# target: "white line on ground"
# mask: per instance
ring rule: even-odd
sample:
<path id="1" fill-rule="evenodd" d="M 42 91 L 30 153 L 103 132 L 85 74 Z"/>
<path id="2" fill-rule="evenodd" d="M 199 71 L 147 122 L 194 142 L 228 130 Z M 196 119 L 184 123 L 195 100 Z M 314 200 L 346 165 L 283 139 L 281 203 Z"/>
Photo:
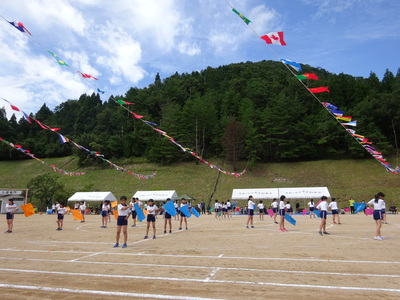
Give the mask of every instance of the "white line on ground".
<path id="1" fill-rule="evenodd" d="M 209 276 L 204 280 L 206 281 L 210 281 L 213 276 L 221 269 L 219 268 L 212 268 L 214 269 L 210 272 Z"/>
<path id="2" fill-rule="evenodd" d="M 154 280 L 162 280 L 184 282 L 218 283 L 229 284 L 259 285 L 271 286 L 290 287 L 304 288 L 329 289 L 347 290 L 368 291 L 393 292 L 400 293 L 400 289 L 380 288 L 341 286 L 315 285 L 281 283 L 263 282 L 241 281 L 235 281 L 204 279 L 183 278 L 161 277 L 150 277 L 127 275 L 98 274 L 80 273 L 59 272 L 51 271 L 25 270 L 5 269 L 0 269 L 2 270 L 10 272 L 18 272 L 59 275 L 100 277 L 111 278 L 127 278 L 131 279 Z M 176 298 L 166 298 L 169 299 L 207 299 L 205 298 L 180 298 L 177 295 Z M 9 287 L 15 285 L 0 284 L 0 287 Z M 90 293 L 104 293 L 101 291 L 87 291 Z M 44 287 L 32 287 L 32 289 L 37 289 L 42 290 Z M 72 290 L 66 290 L 79 292 L 82 290 Z M 120 292 L 116 292 L 116 295 L 121 294 Z M 19 284 L 14 286 L 18 288 Z M 141 296 L 133 296 L 137 298 Z M 142 295 L 140 294 L 132 294 L 135 295 Z M 161 294 L 156 296 L 162 296 Z"/>
<path id="3" fill-rule="evenodd" d="M 4 284 L 0 284 L 0 288 L 17 289 L 32 290 L 36 290 L 48 292 L 66 293 L 83 294 L 99 295 L 110 296 L 119 296 L 139 298 L 165 299 L 190 300 L 220 300 L 213 298 L 193 297 L 172 295 L 150 294 L 132 293 L 122 292 L 99 291 L 93 290 L 84 290 L 61 288 L 57 288 L 34 286 L 22 285 Z"/>

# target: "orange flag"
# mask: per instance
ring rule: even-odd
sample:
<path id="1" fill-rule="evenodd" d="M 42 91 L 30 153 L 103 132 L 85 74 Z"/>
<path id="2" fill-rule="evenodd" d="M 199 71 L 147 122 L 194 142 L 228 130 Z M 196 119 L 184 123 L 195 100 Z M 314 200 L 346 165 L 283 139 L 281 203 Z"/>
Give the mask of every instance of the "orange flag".
<path id="1" fill-rule="evenodd" d="M 111 201 L 111 207 L 112 209 L 118 205 L 118 202 L 117 201 L 113 201 L 112 203 Z"/>
<path id="2" fill-rule="evenodd" d="M 117 221 L 118 217 L 118 210 L 115 210 L 113 211 L 114 217 Z"/>
<path id="3" fill-rule="evenodd" d="M 74 209 L 69 211 L 73 214 L 72 215 L 74 220 L 82 220 L 82 214 L 80 210 L 76 210 Z"/>
<path id="4" fill-rule="evenodd" d="M 25 217 L 28 217 L 35 214 L 34 209 L 32 203 L 30 203 L 20 206 L 24 213 Z"/>
<path id="5" fill-rule="evenodd" d="M 69 206 L 65 207 L 65 209 L 69 212 L 71 210 Z"/>

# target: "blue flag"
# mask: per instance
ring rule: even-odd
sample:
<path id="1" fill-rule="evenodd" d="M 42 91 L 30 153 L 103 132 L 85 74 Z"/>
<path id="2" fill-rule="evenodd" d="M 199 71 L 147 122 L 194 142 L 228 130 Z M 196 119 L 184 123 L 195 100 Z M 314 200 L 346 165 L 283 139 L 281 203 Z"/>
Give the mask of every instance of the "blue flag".
<path id="1" fill-rule="evenodd" d="M 354 203 L 354 207 L 355 209 L 354 214 L 355 214 L 362 211 L 366 208 L 366 204 L 364 203 Z"/>
<path id="2" fill-rule="evenodd" d="M 313 213 L 314 213 L 318 216 L 317 217 L 321 218 L 321 211 L 319 210 L 314 210 Z"/>
<path id="3" fill-rule="evenodd" d="M 281 59 L 281 61 L 282 63 L 290 65 L 292 68 L 299 72 L 300 71 L 302 70 L 301 65 L 297 63 L 287 59 Z"/>
<path id="4" fill-rule="evenodd" d="M 171 216 L 175 216 L 177 213 L 175 208 L 174 205 L 173 201 L 168 201 L 163 207 L 165 211 L 171 215 Z"/>
<path id="5" fill-rule="evenodd" d="M 187 217 L 190 218 L 191 216 L 191 214 L 187 205 L 183 205 L 185 206 L 180 207 L 180 211 Z"/>
<path id="6" fill-rule="evenodd" d="M 285 214 L 284 218 L 291 224 L 295 226 L 296 224 L 296 220 L 292 218 L 289 214 Z"/>
<path id="7" fill-rule="evenodd" d="M 135 202 L 134 207 L 137 214 L 137 216 L 140 222 L 141 222 L 146 218 L 143 212 L 139 206 L 137 202 L 136 204 Z"/>
<path id="8" fill-rule="evenodd" d="M 198 211 L 193 207 L 191 209 L 191 213 L 197 217 L 197 219 L 200 215 Z"/>

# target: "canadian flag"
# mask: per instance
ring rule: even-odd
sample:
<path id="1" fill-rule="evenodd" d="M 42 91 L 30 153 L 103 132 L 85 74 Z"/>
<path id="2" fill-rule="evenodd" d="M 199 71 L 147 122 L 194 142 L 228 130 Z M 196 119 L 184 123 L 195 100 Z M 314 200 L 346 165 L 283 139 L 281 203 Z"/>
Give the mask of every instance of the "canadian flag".
<path id="1" fill-rule="evenodd" d="M 284 40 L 284 33 L 282 32 L 272 32 L 270 33 L 265 35 L 261 37 L 267 44 L 273 44 L 285 46 L 286 44 Z"/>

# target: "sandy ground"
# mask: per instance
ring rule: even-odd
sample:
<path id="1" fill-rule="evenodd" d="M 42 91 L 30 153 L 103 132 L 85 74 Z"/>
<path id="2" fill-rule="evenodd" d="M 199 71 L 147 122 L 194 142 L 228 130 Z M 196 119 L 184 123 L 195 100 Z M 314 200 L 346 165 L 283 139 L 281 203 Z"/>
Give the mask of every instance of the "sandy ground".
<path id="1" fill-rule="evenodd" d="M 140 222 L 136 228 L 128 227 L 128 248 L 113 248 L 115 241 L 116 223 L 113 218 L 107 229 L 101 228 L 101 217 L 97 215 L 88 215 L 84 224 L 73 220 L 71 216 L 66 216 L 63 231 L 56 231 L 56 216 L 36 215 L 26 218 L 22 214 L 15 217 L 13 234 L 0 233 L 0 299 L 108 299 L 112 296 L 119 298 L 154 299 L 330 299 L 400 299 L 400 215 L 387 214 L 389 224 L 382 227 L 383 241 L 374 240 L 374 222 L 371 216 L 359 215 L 342 215 L 342 225 L 332 224 L 332 216 L 328 215 L 328 226 L 329 236 L 318 236 L 319 219 L 311 219 L 307 216 L 295 215 L 297 226 L 287 224 L 288 232 L 281 232 L 268 215 L 263 222 L 255 215 L 255 229 L 245 229 L 247 216 L 236 215 L 228 219 L 216 220 L 213 215 L 203 215 L 197 219 L 193 216 L 189 219 L 189 230 L 178 230 L 178 221 L 173 220 L 173 234 L 163 234 L 163 222 L 162 215 L 156 222 L 157 238 L 144 240 L 145 224 Z M 3 220 L 2 231 L 6 230 L 5 215 Z"/>

